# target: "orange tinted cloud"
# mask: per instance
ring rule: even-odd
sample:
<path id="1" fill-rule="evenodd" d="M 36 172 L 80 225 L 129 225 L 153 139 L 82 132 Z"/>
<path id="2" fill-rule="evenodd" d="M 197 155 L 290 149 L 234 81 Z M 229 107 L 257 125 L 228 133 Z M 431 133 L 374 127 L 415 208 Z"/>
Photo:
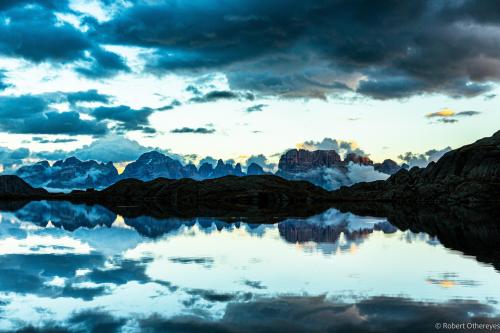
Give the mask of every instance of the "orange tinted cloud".
<path id="1" fill-rule="evenodd" d="M 427 114 L 426 117 L 430 118 L 439 117 L 444 117 L 442 118 L 448 117 L 452 117 L 456 115 L 456 112 L 450 108 L 444 108 L 439 111 Z"/>

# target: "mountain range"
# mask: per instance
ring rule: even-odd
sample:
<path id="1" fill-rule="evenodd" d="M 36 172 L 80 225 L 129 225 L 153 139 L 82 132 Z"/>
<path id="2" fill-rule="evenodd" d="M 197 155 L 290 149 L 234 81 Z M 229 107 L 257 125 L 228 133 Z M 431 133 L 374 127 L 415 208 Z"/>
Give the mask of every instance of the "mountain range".
<path id="1" fill-rule="evenodd" d="M 159 178 L 175 179 L 190 178 L 196 180 L 213 179 L 231 175 L 238 176 L 272 174 L 265 171 L 262 166 L 256 163 L 251 163 L 244 172 L 240 163 L 234 165 L 219 159 L 215 167 L 210 163 L 205 162 L 198 167 L 191 163 L 184 165 L 178 160 L 156 151 L 152 151 L 142 155 L 135 161 L 128 164 L 121 175 L 112 162 L 100 163 L 92 160 L 88 161 L 82 161 L 74 157 L 58 161 L 51 165 L 48 161 L 41 161 L 32 165 L 23 166 L 14 173 L 32 186 L 63 190 L 70 189 L 104 188 L 124 179 L 132 178 L 144 181 L 149 181 Z M 350 185 L 359 181 L 365 181 L 383 179 L 396 172 L 402 167 L 392 160 L 386 160 L 382 163 L 374 163 L 367 157 L 354 154 L 347 154 L 343 161 L 335 150 L 321 150 L 311 151 L 294 149 L 287 152 L 280 157 L 279 168 L 276 175 L 289 180 L 305 180 L 329 190 L 335 189 L 343 185 Z M 350 173 L 350 168 L 353 164 L 368 170 L 363 177 L 353 177 Z"/>

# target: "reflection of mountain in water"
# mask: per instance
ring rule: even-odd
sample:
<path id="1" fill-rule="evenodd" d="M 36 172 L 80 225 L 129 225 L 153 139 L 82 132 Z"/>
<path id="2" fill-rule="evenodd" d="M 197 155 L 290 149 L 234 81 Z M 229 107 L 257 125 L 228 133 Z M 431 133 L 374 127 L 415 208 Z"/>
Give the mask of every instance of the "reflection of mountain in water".
<path id="1" fill-rule="evenodd" d="M 392 233 L 398 230 L 385 220 L 381 218 L 359 217 L 349 213 L 342 213 L 335 209 L 330 209 L 323 213 L 306 219 L 289 219 L 283 222 L 278 225 L 280 235 L 289 242 L 296 243 L 310 242 L 311 241 L 319 243 L 333 243 L 337 241 L 342 233 L 347 239 L 352 240 L 363 237 L 371 233 L 375 230 L 380 230 L 386 233 Z"/>
<path id="2" fill-rule="evenodd" d="M 154 238 L 177 231 L 184 227 L 191 228 L 196 225 L 202 230 L 209 233 L 215 231 L 227 230 L 244 227 L 249 234 L 258 235 L 262 235 L 266 226 L 259 224 L 250 224 L 239 222 L 227 222 L 214 218 L 206 218 L 200 217 L 187 219 L 173 218 L 159 218 L 148 216 L 123 217 L 123 222 L 119 222 L 118 215 L 104 207 L 99 205 L 73 204 L 69 202 L 59 201 L 35 201 L 18 205 L 6 205 L 6 211 L 14 211 L 13 214 L 18 220 L 25 222 L 30 222 L 42 227 L 52 226 L 73 232 L 79 228 L 94 228 L 100 226 L 110 227 L 114 224 L 118 225 L 121 223 L 136 230 L 142 236 Z"/>
<path id="3" fill-rule="evenodd" d="M 490 206 L 476 209 L 466 209 L 462 207 L 417 207 L 382 204 L 361 205 L 357 204 L 343 205 L 338 210 L 332 209 L 308 218 L 289 218 L 278 224 L 279 233 L 287 242 L 300 243 L 314 242 L 323 245 L 317 247 L 334 246 L 328 252 L 359 244 L 372 232 L 379 230 L 385 233 L 391 233 L 397 230 L 409 230 L 415 233 L 423 232 L 438 239 L 444 246 L 476 257 L 481 261 L 494 264 L 500 270 L 500 251 L 498 247 L 498 239 L 500 239 L 500 225 L 498 224 L 499 208 Z M 45 227 L 49 225 L 72 231 L 81 227 L 92 228 L 99 226 L 111 226 L 118 221 L 117 214 L 99 205 L 74 204 L 62 201 L 34 201 L 24 205 L 3 203 L 0 209 L 10 211 L 17 219 Z M 247 232 L 256 236 L 263 235 L 266 225 L 242 223 L 245 219 L 232 216 L 212 218 L 190 218 L 184 219 L 173 217 L 163 218 L 140 215 L 125 215 L 122 220 L 125 225 L 133 228 L 140 234 L 147 237 L 157 237 L 174 232 L 185 227 L 190 228 L 196 225 L 206 232 L 244 227 Z M 342 235 L 346 242 L 339 244 Z M 268 223 L 275 222 L 271 218 Z"/>
<path id="4" fill-rule="evenodd" d="M 116 219 L 116 215 L 102 206 L 97 205 L 73 204 L 69 202 L 61 201 L 48 202 L 46 201 L 32 201 L 14 213 L 16 217 L 20 220 L 33 223 L 40 226 L 45 227 L 50 223 L 56 227 L 71 231 L 75 230 L 81 227 L 93 228 L 97 226 L 111 226 Z"/>

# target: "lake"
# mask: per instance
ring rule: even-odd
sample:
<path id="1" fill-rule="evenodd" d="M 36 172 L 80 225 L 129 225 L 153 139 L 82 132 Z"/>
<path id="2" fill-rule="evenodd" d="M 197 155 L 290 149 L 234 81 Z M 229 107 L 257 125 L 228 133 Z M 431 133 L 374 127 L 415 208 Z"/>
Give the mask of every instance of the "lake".
<path id="1" fill-rule="evenodd" d="M 499 325 L 500 278 L 497 257 L 475 253 L 485 239 L 473 234 L 471 239 L 455 237 L 451 240 L 442 235 L 456 235 L 457 229 L 447 231 L 445 223 L 437 227 L 438 233 L 419 232 L 395 225 L 383 217 L 362 216 L 332 208 L 306 218 L 286 218 L 277 223 L 257 224 L 232 217 L 231 222 L 210 218 L 156 218 L 145 216 L 121 216 L 103 207 L 57 202 L 3 203 L 0 215 L 0 331 L 24 330 L 87 332 L 359 332 L 436 331 L 435 327 L 448 323 L 475 323 Z M 477 235 L 492 235 L 485 226 Z M 449 244 L 464 244 L 463 249 Z"/>

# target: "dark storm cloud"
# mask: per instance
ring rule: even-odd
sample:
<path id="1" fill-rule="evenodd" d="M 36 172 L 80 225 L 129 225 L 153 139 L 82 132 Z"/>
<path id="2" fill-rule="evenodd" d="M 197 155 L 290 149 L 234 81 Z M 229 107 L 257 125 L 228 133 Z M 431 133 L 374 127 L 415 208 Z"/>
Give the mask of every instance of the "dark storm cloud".
<path id="1" fill-rule="evenodd" d="M 4 132 L 24 134 L 56 134 L 79 135 L 90 135 L 99 136 L 107 133 L 108 129 L 105 125 L 94 120 L 90 120 L 82 119 L 77 111 L 59 112 L 50 107 L 51 103 L 56 101 L 60 98 L 50 95 L 31 95 L 9 96 L 0 96 L 0 130 Z"/>
<path id="2" fill-rule="evenodd" d="M 93 135 L 98 136 L 106 134 L 108 130 L 104 124 L 91 120 L 85 120 L 81 118 L 79 113 L 74 111 L 62 112 L 49 111 L 44 113 L 40 113 L 23 119 L 16 118 L 6 119 L 0 124 L 0 129 L 5 132 L 11 133 L 28 134 L 56 134 L 79 135 Z"/>
<path id="3" fill-rule="evenodd" d="M 96 38 L 108 43 L 146 47 L 155 51 L 147 60 L 147 68 L 153 71 L 182 71 L 221 70 L 227 74 L 232 88 L 247 89 L 288 96 L 323 97 L 337 91 L 349 91 L 347 76 L 354 74 L 358 79 L 363 78 L 353 89 L 361 94 L 378 99 L 401 98 L 431 93 L 442 93 L 456 98 L 477 96 L 492 89 L 492 83 L 500 80 L 499 61 L 500 48 L 498 2 L 473 1 L 436 3 L 432 1 L 403 2 L 394 0 L 381 3 L 365 0 L 315 0 L 306 2 L 297 0 L 259 1 L 242 0 L 235 6 L 213 0 L 193 3 L 181 2 L 154 2 L 138 1 L 132 6 L 125 8 L 109 21 L 95 27 Z"/>
<path id="4" fill-rule="evenodd" d="M 230 91 L 211 91 L 203 95 L 197 96 L 190 99 L 190 102 L 199 103 L 204 103 L 215 102 L 221 100 L 254 100 L 255 96 L 251 93 L 247 92 L 245 93 Z"/>
<path id="5" fill-rule="evenodd" d="M 37 5 L 45 7 L 51 9 L 64 10 L 68 10 L 68 1 L 64 0 L 2 0 L 0 3 L 0 10 L 4 10 L 8 9 L 12 7 L 28 5 Z"/>
<path id="6" fill-rule="evenodd" d="M 216 130 L 212 128 L 208 128 L 202 127 L 196 128 L 182 127 L 184 128 L 179 128 L 171 130 L 170 132 L 176 134 L 212 134 L 216 132 Z"/>
<path id="7" fill-rule="evenodd" d="M 65 1 L 58 2 L 54 1 L 20 1 L 3 4 L 4 10 L 0 12 L 0 34 L 2 38 L 0 42 L 0 53 L 6 56 L 22 58 L 37 63 L 46 62 L 59 63 L 71 63 L 78 61 L 82 63 L 77 69 L 80 74 L 92 78 L 99 78 L 112 76 L 122 71 L 130 71 L 124 60 L 121 56 L 104 49 L 85 33 L 68 23 L 59 20 L 55 14 L 55 10 L 62 10 L 66 9 Z"/>
<path id="8" fill-rule="evenodd" d="M 89 113 L 99 121 L 108 120 L 116 121 L 118 124 L 118 130 L 139 130 L 148 133 L 155 133 L 154 129 L 148 126 L 149 122 L 148 117 L 155 111 L 151 108 L 133 109 L 129 106 L 121 105 L 120 106 L 106 107 L 97 107 Z"/>
<path id="9" fill-rule="evenodd" d="M 97 47 L 91 51 L 91 56 L 84 59 L 86 65 L 82 67 L 78 67 L 74 70 L 79 73 L 88 78 L 93 79 L 105 78 L 112 77 L 121 72 L 123 73 L 130 72 L 130 68 L 126 65 L 126 60 L 118 54 L 104 50 L 103 48 Z"/>

